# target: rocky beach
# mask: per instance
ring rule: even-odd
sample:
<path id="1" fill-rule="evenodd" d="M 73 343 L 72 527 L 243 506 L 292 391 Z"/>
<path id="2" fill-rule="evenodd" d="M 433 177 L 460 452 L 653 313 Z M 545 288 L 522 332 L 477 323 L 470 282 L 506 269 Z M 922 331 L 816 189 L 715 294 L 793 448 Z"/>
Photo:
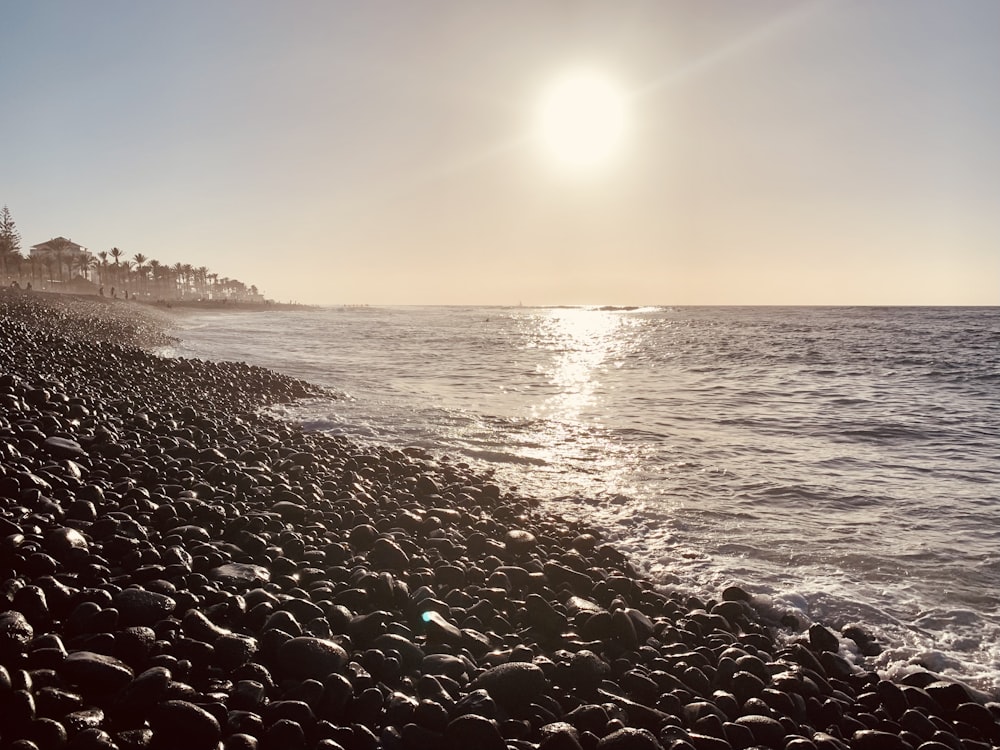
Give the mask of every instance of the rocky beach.
<path id="1" fill-rule="evenodd" d="M 251 365 L 160 357 L 154 351 L 170 343 L 168 314 L 120 301 L 3 291 L 0 305 L 0 749 L 117 748 L 264 750 L 465 750 L 680 750 L 811 749 L 985 750 L 1000 745 L 1000 703 L 918 668 L 889 682 L 863 665 L 880 647 L 859 627 L 837 633 L 819 624 L 797 633 L 797 622 L 767 622 L 753 606 L 753 593 L 733 586 L 702 598 L 645 580 L 596 529 L 552 515 L 461 463 L 413 450 L 391 450 L 306 431 L 262 413 L 264 407 L 319 395 L 318 387 Z"/>

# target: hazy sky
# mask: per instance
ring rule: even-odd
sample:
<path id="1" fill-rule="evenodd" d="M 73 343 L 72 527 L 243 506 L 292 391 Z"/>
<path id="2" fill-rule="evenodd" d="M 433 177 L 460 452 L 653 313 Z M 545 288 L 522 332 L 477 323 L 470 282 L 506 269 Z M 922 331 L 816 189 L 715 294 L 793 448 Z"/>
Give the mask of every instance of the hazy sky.
<path id="1" fill-rule="evenodd" d="M 62 234 L 96 252 L 114 246 L 168 263 L 187 262 L 257 285 L 271 298 L 324 303 L 589 304 L 1000 304 L 1000 3 L 995 0 L 690 0 L 338 2 L 0 0 L 0 204 L 8 204 L 26 247 Z M 583 172 L 556 161 L 537 135 L 543 93 L 554 80 L 583 66 L 620 85 L 625 101 L 624 129 L 614 154 Z"/>

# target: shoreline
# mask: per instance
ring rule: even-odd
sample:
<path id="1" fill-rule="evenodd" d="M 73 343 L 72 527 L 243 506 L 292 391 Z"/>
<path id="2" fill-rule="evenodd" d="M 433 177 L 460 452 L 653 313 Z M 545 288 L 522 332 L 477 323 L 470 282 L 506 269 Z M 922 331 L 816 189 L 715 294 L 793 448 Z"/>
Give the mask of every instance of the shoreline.
<path id="1" fill-rule="evenodd" d="M 45 290 L 26 290 L 18 288 L 0 287 L 0 295 L 9 295 L 13 297 L 24 297 L 47 301 L 51 304 L 59 304 L 60 299 L 66 301 L 89 302 L 105 305 L 121 305 L 154 310 L 182 312 L 188 310 L 207 311 L 211 310 L 241 312 L 304 310 L 319 310 L 321 306 L 290 302 L 286 303 L 267 300 L 262 302 L 224 300 L 145 300 L 68 292 L 57 292 Z"/>
<path id="2" fill-rule="evenodd" d="M 839 653 L 841 636 L 818 625 L 796 640 L 778 642 L 742 590 L 729 588 L 712 601 L 664 590 L 641 578 L 597 530 L 545 513 L 466 468 L 416 452 L 374 448 L 302 430 L 256 412 L 264 406 L 318 394 L 315 386 L 245 364 L 163 359 L 151 354 L 165 321 L 142 306 L 92 297 L 53 301 L 50 294 L 0 294 L 0 401 L 2 564 L 8 604 L 0 617 L 0 733 L 4 743 L 61 727 L 68 736 L 104 733 L 120 747 L 215 747 L 418 748 L 449 747 L 581 748 L 910 747 L 987 747 L 1000 743 L 999 706 L 958 684 L 917 669 L 894 684 L 854 667 Z M 97 710 L 89 725 L 67 716 Z M 856 631 L 859 650 L 878 647 Z M 69 702 L 53 698 L 52 688 L 77 697 Z"/>

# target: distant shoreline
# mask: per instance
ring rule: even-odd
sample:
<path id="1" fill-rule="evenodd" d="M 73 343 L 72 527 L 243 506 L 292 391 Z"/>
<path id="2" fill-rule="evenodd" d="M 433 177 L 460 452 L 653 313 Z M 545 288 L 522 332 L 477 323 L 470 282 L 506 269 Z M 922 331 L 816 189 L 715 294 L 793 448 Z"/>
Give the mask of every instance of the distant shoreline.
<path id="1" fill-rule="evenodd" d="M 126 305 L 170 311 L 199 310 L 209 310 L 243 312 L 301 310 L 319 310 L 321 306 L 296 303 L 284 303 L 269 301 L 261 302 L 226 300 L 168 300 L 150 301 L 133 298 L 112 297 L 95 294 L 84 294 L 72 292 L 60 292 L 37 290 L 11 289 L 7 287 L 0 289 L 4 294 L 21 295 L 32 295 L 45 300 L 72 299 L 110 305 Z"/>

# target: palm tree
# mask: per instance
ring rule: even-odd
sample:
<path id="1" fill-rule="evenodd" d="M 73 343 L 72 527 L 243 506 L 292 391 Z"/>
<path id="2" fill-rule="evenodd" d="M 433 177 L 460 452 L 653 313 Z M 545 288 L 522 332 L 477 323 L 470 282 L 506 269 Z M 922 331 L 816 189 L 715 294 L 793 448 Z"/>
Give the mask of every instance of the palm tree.
<path id="1" fill-rule="evenodd" d="M 89 271 L 96 263 L 96 259 L 89 252 L 85 252 L 78 255 L 76 259 L 76 264 L 82 278 L 89 281 Z"/>
<path id="2" fill-rule="evenodd" d="M 201 298 L 207 298 L 207 289 L 208 267 L 202 266 L 195 269 L 195 273 L 198 289 L 198 296 Z"/>
<path id="3" fill-rule="evenodd" d="M 171 271 L 173 272 L 177 288 L 178 295 L 181 299 L 184 297 L 185 283 L 184 277 L 185 271 L 185 266 L 181 262 L 177 262 L 171 267 Z"/>
<path id="4" fill-rule="evenodd" d="M 110 256 L 114 259 L 115 271 L 115 283 L 120 286 L 121 282 L 120 273 L 120 258 L 124 255 L 123 251 L 116 247 L 113 247 L 110 251 Z"/>
<path id="5" fill-rule="evenodd" d="M 122 282 L 122 286 L 125 287 L 130 283 L 129 280 L 133 266 L 134 265 L 132 261 L 127 259 L 121 261 L 121 268 L 124 273 L 124 282 Z"/>
<path id="6" fill-rule="evenodd" d="M 29 267 L 29 283 L 37 283 L 40 279 L 39 270 L 40 260 L 38 256 L 34 255 L 29 255 L 27 259 Z"/>
<path id="7" fill-rule="evenodd" d="M 182 267 L 186 283 L 185 288 L 186 296 L 194 292 L 194 269 L 192 265 L 186 262 Z"/>
<path id="8" fill-rule="evenodd" d="M 153 281 L 154 295 L 158 298 L 162 296 L 162 295 L 159 289 L 160 285 L 160 280 L 162 272 L 163 266 L 158 260 L 153 259 L 149 261 L 149 266 Z"/>
<path id="9" fill-rule="evenodd" d="M 148 259 L 143 253 L 136 253 L 133 258 L 135 265 L 136 274 L 139 281 L 140 289 L 146 285 L 144 283 L 146 274 L 146 269 L 145 264 Z"/>
<path id="10" fill-rule="evenodd" d="M 100 260 L 100 285 L 103 286 L 107 282 L 108 252 L 103 250 L 98 253 L 98 257 Z"/>

